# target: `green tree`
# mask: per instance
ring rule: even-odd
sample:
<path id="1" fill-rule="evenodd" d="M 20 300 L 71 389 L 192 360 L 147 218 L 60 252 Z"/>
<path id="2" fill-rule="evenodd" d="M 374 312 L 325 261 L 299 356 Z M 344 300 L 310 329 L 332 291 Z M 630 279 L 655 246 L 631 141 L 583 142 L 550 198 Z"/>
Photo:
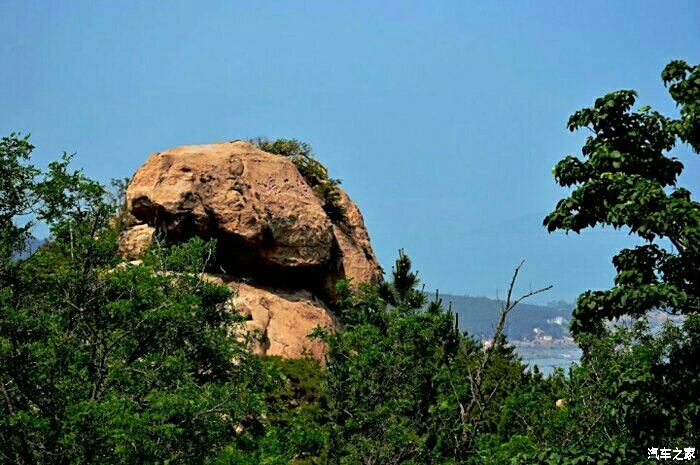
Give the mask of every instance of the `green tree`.
<path id="1" fill-rule="evenodd" d="M 11 135 L 0 139 L 0 273 L 7 278 L 9 270 L 13 265 L 13 258 L 25 251 L 32 225 L 25 217 L 31 213 L 35 202 L 33 188 L 35 178 L 38 174 L 38 170 L 28 162 L 33 149 L 28 136 L 22 137 L 16 134 Z M 18 220 L 25 220 L 24 224 L 17 224 Z"/>
<path id="2" fill-rule="evenodd" d="M 554 167 L 554 175 L 559 185 L 574 188 L 543 221 L 548 230 L 579 231 L 599 225 L 626 228 L 646 243 L 637 247 L 620 251 L 612 260 L 617 272 L 612 289 L 601 291 L 588 291 L 579 296 L 570 327 L 585 353 L 580 376 L 602 373 L 604 379 L 597 394 L 609 411 L 622 420 L 629 441 L 628 448 L 642 451 L 646 444 L 661 443 L 680 445 L 700 441 L 700 272 L 700 203 L 692 199 L 689 191 L 676 185 L 684 164 L 670 153 L 679 141 L 687 143 L 693 151 L 700 152 L 698 133 L 698 110 L 700 106 L 700 66 L 690 66 L 681 61 L 673 61 L 663 70 L 662 78 L 679 108 L 680 118 L 672 119 L 646 107 L 633 110 L 637 94 L 630 90 L 614 92 L 596 100 L 594 106 L 577 111 L 569 120 L 569 130 L 587 128 L 592 132 L 582 147 L 582 157 L 567 156 Z M 670 325 L 656 336 L 643 324 L 650 309 L 686 316 L 682 327 Z M 620 329 L 609 330 L 605 323 L 625 316 L 635 318 L 639 327 L 632 337 Z"/>
<path id="3" fill-rule="evenodd" d="M 594 106 L 577 111 L 569 120 L 568 126 L 571 131 L 585 127 L 592 132 L 584 144 L 581 158 L 567 156 L 554 167 L 554 177 L 560 185 L 574 188 L 570 195 L 558 203 L 555 210 L 545 218 L 544 223 L 549 231 L 560 230 L 577 232 L 600 225 L 627 229 L 647 242 L 642 246 L 623 250 L 612 259 L 617 271 L 614 288 L 606 291 L 585 292 L 578 300 L 572 325 L 575 334 L 594 331 L 604 321 L 627 315 L 638 317 L 653 309 L 661 309 L 678 314 L 698 314 L 700 307 L 700 204 L 692 199 L 689 191 L 675 185 L 684 165 L 668 153 L 675 146 L 677 137 L 689 143 L 696 152 L 700 150 L 697 139 L 700 86 L 700 66 L 691 67 L 682 62 L 671 62 L 662 73 L 665 82 L 670 83 L 671 95 L 679 105 L 681 118 L 675 121 L 645 107 L 632 111 L 637 93 L 629 90 L 614 92 L 596 100 Z"/>
<path id="4" fill-rule="evenodd" d="M 328 345 L 327 388 L 330 435 L 327 453 L 330 463 L 353 464 L 381 464 L 478 463 L 474 439 L 480 434 L 496 431 L 499 418 L 498 407 L 513 389 L 521 383 L 524 367 L 501 333 L 506 314 L 517 305 L 517 299 L 510 300 L 504 307 L 492 346 L 486 348 L 458 330 L 454 314 L 443 306 L 439 297 L 427 304 L 416 274 L 411 269 L 411 260 L 400 250 L 390 282 L 377 285 L 362 285 L 354 289 L 344 283 L 339 286 L 338 313 L 343 324 L 342 330 L 332 334 L 318 332 Z"/>
<path id="5" fill-rule="evenodd" d="M 205 280 L 200 273 L 213 245 L 198 240 L 166 250 L 152 250 L 142 266 L 119 266 L 116 231 L 111 226 L 116 204 L 106 200 L 106 188 L 69 169 L 69 156 L 52 163 L 43 175 L 28 163 L 31 146 L 28 140 L 14 135 L 4 139 L 0 147 L 3 174 L 12 178 L 0 185 L 0 218 L 2 229 L 3 272 L 0 276 L 0 462 L 19 464 L 109 463 L 118 464 L 149 463 L 212 463 L 222 451 L 235 451 L 239 457 L 254 451 L 264 420 L 264 398 L 275 382 L 268 369 L 231 333 L 240 320 L 226 305 L 230 291 Z M 49 241 L 28 257 L 18 258 L 30 226 L 16 226 L 21 214 L 30 213 L 50 227 Z"/>

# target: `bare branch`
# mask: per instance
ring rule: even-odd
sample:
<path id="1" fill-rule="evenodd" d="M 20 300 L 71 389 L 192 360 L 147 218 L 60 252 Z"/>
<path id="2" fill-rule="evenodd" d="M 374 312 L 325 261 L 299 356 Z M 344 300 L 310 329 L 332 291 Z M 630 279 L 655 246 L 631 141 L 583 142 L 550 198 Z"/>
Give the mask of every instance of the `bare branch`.
<path id="1" fill-rule="evenodd" d="M 550 285 L 527 293 L 517 298 L 513 298 L 516 281 L 525 260 L 522 260 L 515 269 L 508 288 L 506 300 L 501 308 L 490 346 L 484 348 L 480 363 L 475 372 L 468 371 L 469 382 L 471 391 L 471 399 L 466 408 L 461 409 L 461 415 L 463 423 L 471 422 L 474 427 L 470 429 L 465 429 L 463 436 L 464 443 L 469 447 L 471 446 L 477 427 L 493 398 L 501 385 L 502 379 L 499 380 L 489 394 L 485 396 L 483 383 L 492 355 L 500 342 L 507 317 L 520 303 L 531 297 L 549 290 L 554 286 Z M 477 412 L 473 413 L 478 405 Z"/>
<path id="2" fill-rule="evenodd" d="M 6 403 L 9 415 L 12 416 L 14 415 L 14 410 L 12 401 L 6 388 L 4 383 L 0 378 L 0 390 L 1 390 L 6 401 Z"/>

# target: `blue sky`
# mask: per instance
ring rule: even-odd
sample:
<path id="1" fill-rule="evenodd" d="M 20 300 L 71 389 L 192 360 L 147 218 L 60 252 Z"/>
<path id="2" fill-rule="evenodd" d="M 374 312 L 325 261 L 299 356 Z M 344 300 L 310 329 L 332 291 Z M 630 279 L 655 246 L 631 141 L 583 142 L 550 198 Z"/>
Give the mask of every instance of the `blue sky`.
<path id="1" fill-rule="evenodd" d="M 700 4 L 696 1 L 664 1 L 334 2 L 39 2 L 3 1 L 0 34 L 0 133 L 31 132 L 41 164 L 65 151 L 77 152 L 76 165 L 100 180 L 131 175 L 151 152 L 179 145 L 246 138 L 251 136 L 294 137 L 310 142 L 320 158 L 362 208 L 379 259 L 388 270 L 399 247 L 405 248 L 416 264 L 427 287 L 453 293 L 491 296 L 504 287 L 515 263 L 527 259 L 521 286 L 555 285 L 544 299 L 574 299 L 582 290 L 609 286 L 613 273 L 610 256 L 631 241 L 624 232 L 600 231 L 580 235 L 546 234 L 540 221 L 565 192 L 554 184 L 550 169 L 566 153 L 578 153 L 584 134 L 571 134 L 564 128 L 568 115 L 606 92 L 625 87 L 639 90 L 640 102 L 676 114 L 659 77 L 664 64 L 674 58 L 700 63 Z M 686 164 L 681 184 L 700 192 L 700 158 L 683 148 L 677 154 Z"/>

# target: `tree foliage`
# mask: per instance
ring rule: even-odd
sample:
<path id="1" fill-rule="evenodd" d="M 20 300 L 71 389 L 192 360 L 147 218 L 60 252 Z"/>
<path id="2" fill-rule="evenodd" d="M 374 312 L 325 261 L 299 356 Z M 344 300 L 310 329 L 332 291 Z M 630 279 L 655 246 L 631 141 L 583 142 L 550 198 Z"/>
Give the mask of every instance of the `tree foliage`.
<path id="1" fill-rule="evenodd" d="M 31 147 L 27 138 L 9 136 L 0 147 L 5 169 L 14 176 L 14 182 L 2 184 L 0 209 L 3 213 L 3 249 L 6 253 L 0 300 L 0 389 L 3 403 L 0 418 L 0 455 L 3 463 L 34 464 L 85 463 L 210 463 L 226 447 L 236 447 L 236 426 L 258 423 L 265 410 L 263 395 L 274 383 L 264 365 L 250 354 L 245 343 L 230 335 L 238 317 L 223 304 L 230 298 L 228 289 L 208 283 L 199 274 L 212 245 L 198 240 L 161 252 L 152 265 L 118 267 L 117 233 L 110 225 L 116 207 L 106 200 L 105 187 L 68 168 L 70 156 L 51 163 L 44 174 L 26 163 Z M 48 224 L 51 235 L 47 243 L 25 258 L 7 258 L 23 248 L 21 237 L 28 229 L 12 225 L 17 216 L 29 212 Z"/>
<path id="2" fill-rule="evenodd" d="M 569 120 L 569 130 L 587 128 L 592 132 L 582 147 L 582 158 L 567 156 L 553 170 L 558 184 L 574 189 L 543 221 L 549 230 L 579 231 L 599 225 L 626 228 L 645 242 L 641 246 L 620 251 L 613 259 L 617 274 L 612 288 L 604 291 L 586 291 L 577 301 L 571 328 L 585 354 L 582 366 L 571 374 L 569 384 L 579 379 L 600 379 L 595 394 L 603 402 L 600 407 L 601 425 L 608 414 L 618 419 L 617 425 L 603 430 L 621 433 L 612 442 L 633 453 L 651 444 L 661 443 L 681 447 L 697 443 L 700 438 L 700 370 L 698 347 L 700 336 L 700 204 L 692 198 L 690 191 L 676 184 L 684 166 L 671 152 L 680 141 L 688 144 L 693 151 L 698 152 L 698 110 L 700 103 L 700 66 L 691 66 L 681 61 L 672 61 L 663 71 L 662 78 L 679 108 L 680 117 L 674 120 L 646 107 L 633 110 L 637 95 L 633 90 L 614 92 L 596 100 L 594 106 L 574 113 Z M 669 324 L 658 335 L 651 332 L 644 322 L 649 310 L 660 310 L 685 317 L 680 325 Z M 604 323 L 630 316 L 635 323 L 633 331 L 610 327 Z"/>
<path id="3" fill-rule="evenodd" d="M 33 192 L 34 180 L 39 171 L 29 163 L 30 154 L 34 148 L 31 144 L 28 136 L 21 137 L 15 133 L 0 139 L 0 273 L 8 273 L 8 268 L 12 266 L 12 261 L 16 254 L 20 254 L 25 251 L 32 224 L 27 221 L 23 226 L 17 222 L 30 213 L 34 204 Z"/>
<path id="4" fill-rule="evenodd" d="M 378 285 L 363 285 L 353 289 L 345 283 L 339 286 L 341 320 L 344 324 L 343 330 L 332 334 L 320 331 L 318 335 L 328 344 L 327 386 L 330 439 L 327 451 L 329 463 L 356 464 L 381 464 L 478 463 L 475 439 L 482 434 L 497 431 L 500 403 L 522 382 L 524 367 L 497 327 L 492 346 L 485 347 L 458 329 L 454 314 L 443 306 L 439 296 L 426 305 L 425 295 L 418 287 L 419 281 L 406 254 L 400 251 L 389 282 Z"/>
<path id="5" fill-rule="evenodd" d="M 617 272 L 614 288 L 606 291 L 588 291 L 579 298 L 572 325 L 575 334 L 598 330 L 602 321 L 629 315 L 638 317 L 653 309 L 661 309 L 678 314 L 698 314 L 700 307 L 700 204 L 692 199 L 689 191 L 676 185 L 684 164 L 668 153 L 674 148 L 677 139 L 688 142 L 696 152 L 700 149 L 697 143 L 698 119 L 698 97 L 700 93 L 699 66 L 691 67 L 677 60 L 667 66 L 662 75 L 680 109 L 681 119 L 673 120 L 647 107 L 633 110 L 637 94 L 629 90 L 614 92 L 596 100 L 593 107 L 580 110 L 572 115 L 567 126 L 571 131 L 587 127 L 591 132 L 582 149 L 582 158 L 567 156 L 554 167 L 554 177 L 560 185 L 573 188 L 571 194 L 557 204 L 556 209 L 545 218 L 544 223 L 549 231 L 560 230 L 576 232 L 599 225 L 627 229 L 647 242 L 643 245 L 622 251 L 612 259 Z"/>

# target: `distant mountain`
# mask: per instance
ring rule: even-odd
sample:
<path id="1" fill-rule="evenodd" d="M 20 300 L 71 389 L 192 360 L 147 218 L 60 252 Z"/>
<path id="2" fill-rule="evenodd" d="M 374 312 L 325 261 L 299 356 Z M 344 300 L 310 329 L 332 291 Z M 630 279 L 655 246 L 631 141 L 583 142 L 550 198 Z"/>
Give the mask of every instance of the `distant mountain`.
<path id="1" fill-rule="evenodd" d="M 46 242 L 46 239 L 38 239 L 33 237 L 29 237 L 27 241 L 26 246 L 27 247 L 25 251 L 19 254 L 16 254 L 13 258 L 18 259 L 26 258 L 30 255 Z"/>
<path id="2" fill-rule="evenodd" d="M 46 242 L 46 239 L 39 239 L 32 237 L 28 240 L 27 245 L 27 247 L 29 252 L 33 252 L 35 251 Z"/>
<path id="3" fill-rule="evenodd" d="M 510 313 L 506 322 L 505 333 L 510 340 L 549 341 L 569 337 L 568 326 L 574 304 L 559 301 L 544 305 L 538 305 L 523 303 L 519 305 Z M 460 329 L 480 339 L 491 339 L 503 301 L 484 297 L 462 296 L 446 294 L 440 294 L 445 305 L 451 304 L 453 312 L 457 315 Z"/>

